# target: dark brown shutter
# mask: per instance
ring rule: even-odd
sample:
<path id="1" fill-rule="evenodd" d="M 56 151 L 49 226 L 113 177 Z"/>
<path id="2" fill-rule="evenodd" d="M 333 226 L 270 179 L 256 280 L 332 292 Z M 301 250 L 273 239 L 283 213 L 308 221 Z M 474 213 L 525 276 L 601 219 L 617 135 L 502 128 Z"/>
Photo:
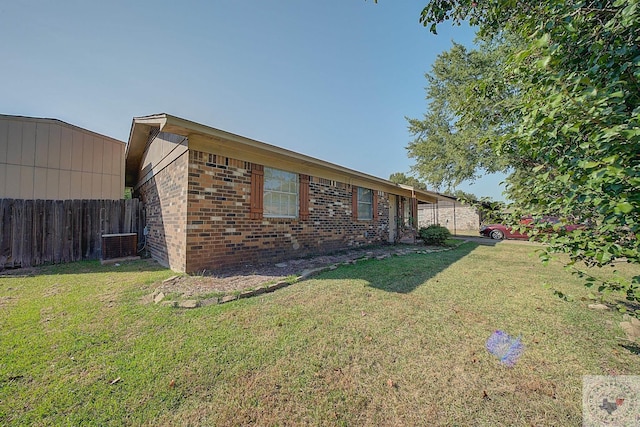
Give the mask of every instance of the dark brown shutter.
<path id="1" fill-rule="evenodd" d="M 378 191 L 374 190 L 372 190 L 372 198 L 373 220 L 377 220 L 378 218 Z"/>
<path id="2" fill-rule="evenodd" d="M 353 220 L 357 220 L 358 216 L 357 211 L 357 206 L 358 202 L 357 198 L 358 192 L 358 187 L 354 186 L 352 186 L 352 218 Z"/>
<path id="3" fill-rule="evenodd" d="M 310 176 L 301 174 L 299 176 L 300 189 L 299 187 L 299 216 L 300 220 L 305 221 L 309 219 L 309 190 Z"/>
<path id="4" fill-rule="evenodd" d="M 255 164 L 251 164 L 251 182 L 250 205 L 250 219 L 254 219 L 258 220 L 263 218 L 263 208 L 264 186 L 264 166 Z"/>

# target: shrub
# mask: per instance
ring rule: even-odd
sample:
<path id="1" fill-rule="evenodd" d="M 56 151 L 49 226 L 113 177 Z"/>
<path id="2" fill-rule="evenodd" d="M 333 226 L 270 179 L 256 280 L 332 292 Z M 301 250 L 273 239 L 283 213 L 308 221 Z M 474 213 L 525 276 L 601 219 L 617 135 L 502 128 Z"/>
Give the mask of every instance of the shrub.
<path id="1" fill-rule="evenodd" d="M 439 225 L 434 224 L 427 227 L 421 227 L 418 232 L 419 235 L 426 245 L 432 245 L 443 246 L 447 240 L 451 235 L 447 228 Z"/>

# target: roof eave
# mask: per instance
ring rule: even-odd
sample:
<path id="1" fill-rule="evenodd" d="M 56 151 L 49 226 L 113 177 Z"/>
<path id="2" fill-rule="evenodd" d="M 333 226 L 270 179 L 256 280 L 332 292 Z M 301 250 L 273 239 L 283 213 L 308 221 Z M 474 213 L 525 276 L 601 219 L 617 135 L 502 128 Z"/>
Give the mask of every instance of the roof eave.
<path id="1" fill-rule="evenodd" d="M 427 191 L 417 190 L 412 187 L 394 183 L 390 181 L 289 150 L 191 121 L 167 114 L 158 114 L 149 116 L 134 118 L 127 148 L 127 183 L 134 182 L 137 178 L 137 170 L 142 159 L 150 133 L 153 128 L 166 132 L 184 136 L 189 138 L 192 134 L 216 138 L 237 144 L 249 150 L 266 154 L 270 156 L 291 160 L 304 164 L 308 164 L 347 176 L 354 177 L 361 181 L 367 182 L 390 193 L 408 197 L 415 197 L 420 201 L 428 203 L 436 203 L 438 199 L 437 194 Z"/>
<path id="2" fill-rule="evenodd" d="M 148 139 L 152 129 L 162 129 L 166 122 L 166 114 L 159 114 L 157 115 L 133 118 L 128 142 L 126 147 L 125 158 L 125 185 L 132 187 L 135 185 L 138 178 L 139 166 L 145 151 Z"/>

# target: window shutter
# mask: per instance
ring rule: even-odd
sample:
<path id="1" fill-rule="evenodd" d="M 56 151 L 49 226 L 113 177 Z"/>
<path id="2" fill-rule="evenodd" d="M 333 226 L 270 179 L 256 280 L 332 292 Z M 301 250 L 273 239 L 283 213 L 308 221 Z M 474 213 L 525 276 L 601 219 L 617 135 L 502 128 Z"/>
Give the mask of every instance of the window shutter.
<path id="1" fill-rule="evenodd" d="M 299 181 L 300 185 L 299 190 L 299 216 L 300 220 L 305 221 L 309 219 L 309 198 L 310 176 L 301 174 L 299 176 Z"/>
<path id="2" fill-rule="evenodd" d="M 263 218 L 263 208 L 264 186 L 264 166 L 255 164 L 251 164 L 251 182 L 250 205 L 250 219 L 254 219 L 258 220 Z"/>
<path id="3" fill-rule="evenodd" d="M 352 218 L 353 220 L 357 220 L 358 216 L 357 212 L 357 208 L 358 200 L 357 201 L 358 193 L 358 187 L 354 186 L 352 186 Z"/>
<path id="4" fill-rule="evenodd" d="M 373 220 L 377 220 L 378 218 L 378 191 L 374 190 L 372 190 L 372 204 Z"/>

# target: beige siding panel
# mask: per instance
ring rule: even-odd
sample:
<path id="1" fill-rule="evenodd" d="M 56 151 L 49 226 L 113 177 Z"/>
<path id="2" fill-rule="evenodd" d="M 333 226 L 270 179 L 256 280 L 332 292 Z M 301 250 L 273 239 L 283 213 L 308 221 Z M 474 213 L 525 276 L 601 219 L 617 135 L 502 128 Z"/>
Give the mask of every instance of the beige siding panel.
<path id="1" fill-rule="evenodd" d="M 49 143 L 48 150 L 47 167 L 49 168 L 60 169 L 61 144 L 61 126 L 52 124 L 49 127 Z M 70 156 L 70 152 L 66 151 L 64 156 L 69 157 Z"/>
<path id="2" fill-rule="evenodd" d="M 111 185 L 110 187 L 111 193 L 108 197 L 115 199 L 119 199 L 124 197 L 124 189 L 121 176 L 111 175 Z"/>
<path id="3" fill-rule="evenodd" d="M 9 123 L 8 138 L 7 163 L 17 165 L 19 165 L 21 161 L 21 153 L 22 131 L 22 123 L 13 121 Z"/>
<path id="4" fill-rule="evenodd" d="M 17 117 L 2 117 L 0 121 L 0 194 L 0 198 L 41 199 L 121 199 L 123 195 L 125 145 L 110 138 L 77 128 L 54 120 Z"/>
<path id="5" fill-rule="evenodd" d="M 19 198 L 24 199 L 34 199 L 34 168 L 31 166 L 20 166 L 20 181 Z"/>
<path id="6" fill-rule="evenodd" d="M 113 161 L 111 174 L 116 175 L 123 175 L 124 173 L 123 169 L 124 165 L 124 159 L 123 161 L 124 151 L 124 147 L 114 144 L 112 145 Z"/>
<path id="7" fill-rule="evenodd" d="M 104 198 L 102 180 L 102 174 L 92 173 L 91 176 L 91 198 L 99 199 Z"/>
<path id="8" fill-rule="evenodd" d="M 73 134 L 72 130 L 65 127 L 61 127 L 60 134 L 60 154 L 59 159 L 60 169 L 65 170 L 72 170 L 72 161 L 75 155 L 75 150 L 73 138 Z"/>
<path id="9" fill-rule="evenodd" d="M 83 135 L 83 147 L 82 162 L 82 166 L 81 170 L 84 172 L 91 172 L 93 163 L 94 142 L 94 138 L 89 135 Z"/>
<path id="10" fill-rule="evenodd" d="M 26 166 L 34 166 L 35 162 L 36 134 L 36 123 L 32 122 L 24 122 L 23 125 L 22 140 L 21 161 L 21 165 Z"/>
<path id="11" fill-rule="evenodd" d="M 141 163 L 140 176 L 138 186 L 145 182 L 187 151 L 187 142 L 183 137 L 179 136 L 162 133 L 154 139 L 143 155 Z M 124 170 L 122 174 L 124 177 Z"/>
<path id="12" fill-rule="evenodd" d="M 71 176 L 70 195 L 70 199 L 82 199 L 82 172 L 76 171 L 70 171 Z"/>
<path id="13" fill-rule="evenodd" d="M 9 142 L 8 138 L 9 134 L 9 121 L 0 119 L 0 163 L 7 163 L 7 154 Z"/>
<path id="14" fill-rule="evenodd" d="M 110 175 L 103 175 L 101 176 L 102 184 L 102 194 L 104 199 L 112 199 L 113 197 L 112 195 L 114 191 L 113 192 L 112 180 Z"/>
<path id="15" fill-rule="evenodd" d="M 36 199 L 47 199 L 47 168 L 39 168 L 35 167 L 37 168 L 33 168 L 34 172 L 33 197 Z"/>
<path id="16" fill-rule="evenodd" d="M 60 170 L 56 169 L 46 169 L 46 199 L 53 200 L 59 200 L 63 198 L 60 195 Z"/>
<path id="17" fill-rule="evenodd" d="M 93 160 L 92 171 L 95 173 L 103 173 L 103 165 L 102 161 L 105 148 L 105 145 L 109 143 L 101 138 L 93 137 Z"/>
<path id="18" fill-rule="evenodd" d="M 143 159 L 141 163 L 141 170 L 145 172 L 149 170 L 152 170 L 154 166 L 158 164 L 162 158 L 162 154 L 161 145 L 162 141 L 158 138 L 155 138 L 152 142 L 143 156 Z"/>
<path id="19" fill-rule="evenodd" d="M 8 164 L 6 168 L 6 175 L 7 179 L 6 186 L 6 198 L 21 198 L 20 189 L 20 166 L 11 164 Z"/>
<path id="20" fill-rule="evenodd" d="M 6 188 L 7 184 L 6 173 L 7 167 L 6 163 L 0 163 L 0 198 L 3 198 L 6 193 Z"/>
<path id="21" fill-rule="evenodd" d="M 71 192 L 71 171 L 67 170 L 59 170 L 59 199 L 64 200 L 73 199 Z"/>
<path id="22" fill-rule="evenodd" d="M 49 150 L 49 135 L 51 126 L 47 123 L 36 123 L 36 134 L 35 157 L 35 167 L 41 167 L 46 168 L 48 164 Z"/>
<path id="23" fill-rule="evenodd" d="M 104 141 L 103 157 L 102 162 L 103 169 L 101 170 L 106 174 L 111 174 L 113 166 L 114 148 L 113 150 L 114 143 L 108 141 Z"/>
<path id="24" fill-rule="evenodd" d="M 82 172 L 81 178 L 82 186 L 81 184 L 82 192 L 82 198 L 85 199 L 89 199 L 91 198 L 92 186 L 92 174 L 89 172 Z"/>
<path id="25" fill-rule="evenodd" d="M 72 161 L 71 170 L 78 171 L 82 171 L 83 149 L 83 134 L 76 131 L 72 131 L 73 150 L 72 151 Z"/>

